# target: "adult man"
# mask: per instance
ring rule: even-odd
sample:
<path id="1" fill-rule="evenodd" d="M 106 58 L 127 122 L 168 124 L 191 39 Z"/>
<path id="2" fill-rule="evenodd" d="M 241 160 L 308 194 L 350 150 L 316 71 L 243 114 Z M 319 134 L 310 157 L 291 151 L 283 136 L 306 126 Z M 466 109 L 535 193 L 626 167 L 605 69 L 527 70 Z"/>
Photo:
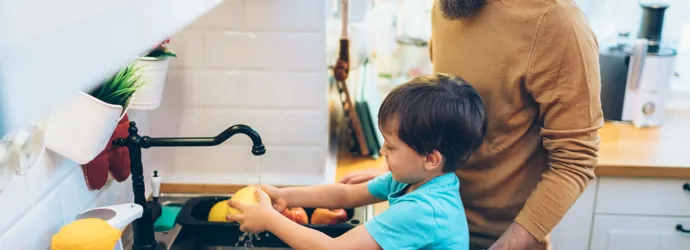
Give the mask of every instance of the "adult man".
<path id="1" fill-rule="evenodd" d="M 594 176 L 599 140 L 597 130 L 604 124 L 600 103 L 600 83 L 597 40 L 584 15 L 572 0 L 436 0 L 432 15 L 432 36 L 430 44 L 430 54 L 435 72 L 459 75 L 475 86 L 486 103 L 489 125 L 484 144 L 457 173 L 460 180 L 460 189 L 469 222 L 472 249 L 548 249 L 548 235 L 577 199 Z M 346 183 L 355 183 L 365 181 L 381 173 L 362 172 L 353 174 L 340 181 Z"/>

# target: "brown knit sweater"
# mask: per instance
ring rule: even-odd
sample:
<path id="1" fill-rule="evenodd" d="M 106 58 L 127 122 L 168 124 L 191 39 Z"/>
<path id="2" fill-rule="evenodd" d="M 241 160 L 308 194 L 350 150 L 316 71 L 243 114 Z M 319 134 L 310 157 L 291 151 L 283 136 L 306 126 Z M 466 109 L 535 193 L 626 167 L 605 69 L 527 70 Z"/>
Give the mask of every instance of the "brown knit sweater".
<path id="1" fill-rule="evenodd" d="M 543 243 L 538 249 L 545 248 L 545 238 L 574 203 L 594 176 L 599 140 L 597 130 L 604 124 L 600 102 L 600 80 L 598 58 L 598 42 L 584 15 L 572 0 L 489 0 L 484 7 L 471 17 L 460 21 L 445 21 L 437 5 L 432 12 L 432 34 L 430 52 L 435 72 L 457 74 L 473 84 L 480 92 L 485 102 L 489 121 L 487 137 L 482 147 L 457 174 L 461 181 L 460 190 L 468 217 L 473 245 L 487 247 L 497 239 L 514 220 Z"/>

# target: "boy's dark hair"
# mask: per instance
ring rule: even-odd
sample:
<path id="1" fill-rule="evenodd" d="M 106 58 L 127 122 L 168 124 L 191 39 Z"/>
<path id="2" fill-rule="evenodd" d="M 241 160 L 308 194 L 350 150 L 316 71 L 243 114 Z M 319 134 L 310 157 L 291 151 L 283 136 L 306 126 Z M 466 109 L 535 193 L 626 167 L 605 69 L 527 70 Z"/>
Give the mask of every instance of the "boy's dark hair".
<path id="1" fill-rule="evenodd" d="M 452 172 L 460 168 L 481 145 L 485 136 L 487 123 L 483 101 L 476 89 L 460 77 L 443 74 L 430 75 L 417 77 L 408 82 L 393 89 L 384 100 L 378 114 L 379 126 L 384 130 L 397 133 L 399 138 L 421 155 L 426 155 L 438 150 L 444 158 L 443 172 Z"/>

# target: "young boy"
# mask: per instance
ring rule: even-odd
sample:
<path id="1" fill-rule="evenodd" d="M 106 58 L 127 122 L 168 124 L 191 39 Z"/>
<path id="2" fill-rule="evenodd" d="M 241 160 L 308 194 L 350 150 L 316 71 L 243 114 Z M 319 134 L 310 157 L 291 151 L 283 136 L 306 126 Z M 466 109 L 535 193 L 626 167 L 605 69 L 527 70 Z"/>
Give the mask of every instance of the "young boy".
<path id="1" fill-rule="evenodd" d="M 261 186 L 270 198 L 256 192 L 259 203 L 253 205 L 229 202 L 231 206 L 241 209 L 244 214 L 228 216 L 228 220 L 241 223 L 241 230 L 257 233 L 268 230 L 295 249 L 447 249 L 462 250 L 469 249 L 469 234 L 464 209 L 459 193 L 459 181 L 454 173 L 482 143 L 486 128 L 486 121 L 483 102 L 476 90 L 461 78 L 443 74 L 438 74 L 416 78 L 394 89 L 384 100 L 378 115 L 380 129 L 385 139 L 381 152 L 391 171 L 366 183 L 356 185 L 334 184 L 304 187 L 277 188 L 269 186 Z M 333 208 L 351 208 L 380 202 L 388 199 L 390 207 L 381 214 L 337 238 L 332 238 L 322 233 L 294 223 L 278 212 L 288 207 Z"/>

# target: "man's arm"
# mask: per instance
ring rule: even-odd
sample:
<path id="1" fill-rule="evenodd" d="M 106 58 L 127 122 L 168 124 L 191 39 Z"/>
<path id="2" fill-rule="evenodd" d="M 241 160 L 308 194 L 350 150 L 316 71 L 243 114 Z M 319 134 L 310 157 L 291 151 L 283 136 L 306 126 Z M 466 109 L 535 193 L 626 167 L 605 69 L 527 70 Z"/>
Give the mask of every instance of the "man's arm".
<path id="1" fill-rule="evenodd" d="M 370 193 L 367 182 L 354 185 L 340 184 L 331 184 L 314 186 L 300 187 L 292 187 L 282 188 L 281 192 L 283 196 L 288 203 L 288 206 L 300 207 L 323 208 L 350 208 L 377 203 L 384 200 L 376 197 Z"/>
<path id="2" fill-rule="evenodd" d="M 599 144 L 598 129 L 603 126 L 603 118 L 600 101 L 600 79 L 598 57 L 598 46 L 595 35 L 588 26 L 586 18 L 572 1 L 558 1 L 542 18 L 527 72 L 526 88 L 539 106 L 539 121 L 541 121 L 541 133 L 543 146 L 548 152 L 549 169 L 542 175 L 542 179 L 515 220 L 520 227 L 516 230 L 525 229 L 540 242 L 546 237 L 576 201 L 588 184 L 591 179 L 595 178 L 594 172 Z"/>

